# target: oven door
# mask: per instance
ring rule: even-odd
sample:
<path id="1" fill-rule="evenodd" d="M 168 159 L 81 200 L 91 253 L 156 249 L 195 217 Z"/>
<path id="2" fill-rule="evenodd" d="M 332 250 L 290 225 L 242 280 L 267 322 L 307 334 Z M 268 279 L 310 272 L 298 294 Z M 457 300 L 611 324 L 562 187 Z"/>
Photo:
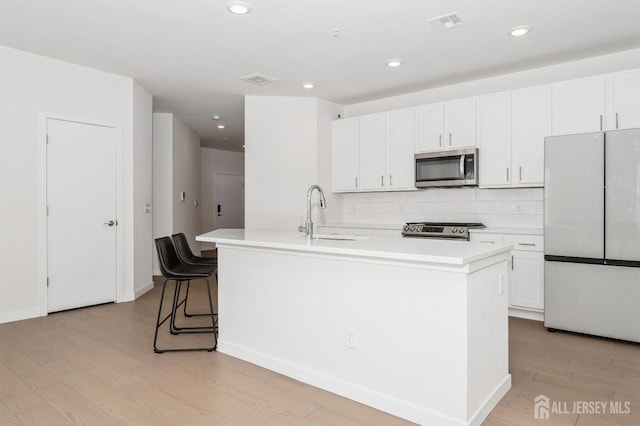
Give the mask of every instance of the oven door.
<path id="1" fill-rule="evenodd" d="M 477 185 L 477 148 L 433 153 L 415 154 L 415 165 L 416 187 L 470 186 Z"/>

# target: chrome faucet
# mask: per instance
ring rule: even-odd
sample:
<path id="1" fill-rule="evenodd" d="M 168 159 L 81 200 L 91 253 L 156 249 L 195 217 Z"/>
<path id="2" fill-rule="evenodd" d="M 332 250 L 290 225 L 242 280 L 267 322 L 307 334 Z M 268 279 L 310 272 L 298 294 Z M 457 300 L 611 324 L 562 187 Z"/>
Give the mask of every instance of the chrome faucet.
<path id="1" fill-rule="evenodd" d="M 311 216 L 311 196 L 314 189 L 318 191 L 319 195 L 320 205 L 321 208 L 326 208 L 326 203 L 324 194 L 322 189 L 317 185 L 312 185 L 309 189 L 307 195 L 307 219 L 304 228 L 305 236 L 309 239 L 313 239 L 313 224 Z"/>

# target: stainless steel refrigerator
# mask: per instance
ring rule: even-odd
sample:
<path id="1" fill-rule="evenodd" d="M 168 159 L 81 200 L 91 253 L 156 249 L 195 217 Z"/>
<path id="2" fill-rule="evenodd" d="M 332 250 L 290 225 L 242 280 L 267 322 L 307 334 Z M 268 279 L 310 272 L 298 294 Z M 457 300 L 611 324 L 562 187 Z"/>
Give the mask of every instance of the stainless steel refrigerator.
<path id="1" fill-rule="evenodd" d="M 545 137 L 544 239 L 545 263 L 545 327 L 640 342 L 640 129 Z"/>

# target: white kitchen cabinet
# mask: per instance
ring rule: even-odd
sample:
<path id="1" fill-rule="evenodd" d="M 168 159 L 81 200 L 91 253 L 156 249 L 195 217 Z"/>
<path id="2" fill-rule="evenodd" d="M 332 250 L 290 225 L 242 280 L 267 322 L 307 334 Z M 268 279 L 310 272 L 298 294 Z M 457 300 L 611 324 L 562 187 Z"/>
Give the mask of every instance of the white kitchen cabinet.
<path id="1" fill-rule="evenodd" d="M 415 189 L 414 168 L 415 128 L 415 109 L 408 109 L 333 121 L 333 192 L 340 192 L 411 190 Z"/>
<path id="2" fill-rule="evenodd" d="M 544 138 L 552 134 L 553 105 L 551 85 L 544 85 L 517 90 L 512 93 L 513 111 L 512 109 L 513 125 L 512 159 L 513 169 L 513 180 L 514 186 L 544 186 Z"/>
<path id="3" fill-rule="evenodd" d="M 406 110 L 393 111 L 387 114 L 387 152 L 386 157 L 387 171 L 385 183 L 388 189 L 396 190 L 405 189 L 415 189 L 414 143 L 415 143 L 415 109 L 408 109 Z"/>
<path id="4" fill-rule="evenodd" d="M 640 127 L 640 70 L 629 71 L 616 73 L 612 75 L 612 103 L 613 107 L 612 116 L 608 121 L 607 129 L 627 129 Z"/>
<path id="5" fill-rule="evenodd" d="M 479 98 L 479 136 L 478 140 L 480 163 L 479 179 L 481 187 L 527 187 L 544 186 L 544 138 L 552 134 L 552 85 L 545 85 L 484 96 Z"/>
<path id="6" fill-rule="evenodd" d="M 486 233 L 482 232 L 471 232 L 469 241 L 490 244 L 513 244 L 508 290 L 509 306 L 511 315 L 533 318 L 543 312 L 544 308 L 544 258 L 543 235 Z"/>
<path id="7" fill-rule="evenodd" d="M 477 131 L 476 126 L 477 101 L 475 97 L 425 106 L 416 109 L 417 125 L 416 152 L 426 152 L 476 146 Z"/>
<path id="8" fill-rule="evenodd" d="M 364 116 L 360 118 L 360 184 L 359 189 L 364 191 L 377 190 L 385 189 L 386 162 L 386 114 L 383 113 Z"/>
<path id="9" fill-rule="evenodd" d="M 338 119 L 332 123 L 332 150 L 333 182 L 333 191 L 338 192 L 357 191 L 359 186 L 360 148 L 360 118 Z"/>
<path id="10" fill-rule="evenodd" d="M 559 135 L 601 131 L 607 128 L 605 121 L 606 115 L 606 76 L 599 76 L 555 83 L 555 103 L 556 117 L 554 134 Z"/>
<path id="11" fill-rule="evenodd" d="M 506 92 L 479 97 L 479 136 L 478 140 L 479 156 L 479 178 L 481 187 L 497 187 L 510 186 L 513 178 L 512 163 L 512 98 L 510 92 Z"/>

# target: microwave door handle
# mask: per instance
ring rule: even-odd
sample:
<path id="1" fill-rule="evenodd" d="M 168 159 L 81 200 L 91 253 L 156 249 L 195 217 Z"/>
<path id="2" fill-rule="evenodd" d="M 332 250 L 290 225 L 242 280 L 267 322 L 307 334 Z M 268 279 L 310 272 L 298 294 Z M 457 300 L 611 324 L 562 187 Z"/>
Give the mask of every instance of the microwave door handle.
<path id="1" fill-rule="evenodd" d="M 460 161 L 459 165 L 460 175 L 462 179 L 465 179 L 465 161 L 466 155 L 461 155 L 460 157 Z"/>

